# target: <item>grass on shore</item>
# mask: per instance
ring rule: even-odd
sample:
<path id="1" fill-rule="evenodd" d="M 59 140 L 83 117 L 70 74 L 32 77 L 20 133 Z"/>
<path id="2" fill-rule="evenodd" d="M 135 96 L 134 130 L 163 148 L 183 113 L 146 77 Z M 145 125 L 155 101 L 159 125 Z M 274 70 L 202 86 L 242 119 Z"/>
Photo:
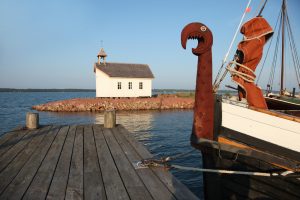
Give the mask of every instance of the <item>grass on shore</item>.
<path id="1" fill-rule="evenodd" d="M 177 97 L 190 98 L 194 98 L 195 96 L 195 92 L 178 92 L 175 94 Z"/>

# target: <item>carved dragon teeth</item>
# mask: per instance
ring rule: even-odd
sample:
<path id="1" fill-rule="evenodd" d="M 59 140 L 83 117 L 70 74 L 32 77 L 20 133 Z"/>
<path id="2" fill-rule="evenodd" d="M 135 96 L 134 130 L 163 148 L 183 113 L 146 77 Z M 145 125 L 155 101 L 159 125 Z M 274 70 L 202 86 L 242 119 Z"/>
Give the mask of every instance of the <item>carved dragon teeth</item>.
<path id="1" fill-rule="evenodd" d="M 203 38 L 201 35 L 200 35 L 196 33 L 192 33 L 194 34 L 190 34 L 188 37 L 188 40 L 197 40 L 195 39 L 200 40 Z"/>
<path id="2" fill-rule="evenodd" d="M 197 39 L 198 40 L 198 44 L 197 47 L 193 48 L 192 49 L 193 54 L 198 55 L 199 55 L 204 52 L 208 49 L 211 48 L 212 42 L 212 35 L 210 31 L 205 25 L 200 23 L 194 22 L 195 23 L 191 23 L 184 27 L 181 34 L 181 43 L 183 48 L 186 49 L 186 44 L 189 39 L 193 40 Z"/>

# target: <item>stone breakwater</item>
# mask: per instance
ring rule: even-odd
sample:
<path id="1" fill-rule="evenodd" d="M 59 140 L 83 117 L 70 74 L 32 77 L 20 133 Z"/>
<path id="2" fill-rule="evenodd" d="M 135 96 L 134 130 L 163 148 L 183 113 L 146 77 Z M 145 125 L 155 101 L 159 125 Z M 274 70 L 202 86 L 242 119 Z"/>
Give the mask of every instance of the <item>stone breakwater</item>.
<path id="1" fill-rule="evenodd" d="M 192 109 L 194 106 L 194 99 L 190 98 L 186 98 L 173 96 L 166 96 L 162 97 L 142 98 L 80 98 L 50 102 L 45 104 L 37 105 L 33 106 L 32 108 L 39 111 L 67 112 L 73 112 L 92 111 L 90 112 L 109 110 L 113 109 L 118 110 L 155 110 L 178 109 Z"/>

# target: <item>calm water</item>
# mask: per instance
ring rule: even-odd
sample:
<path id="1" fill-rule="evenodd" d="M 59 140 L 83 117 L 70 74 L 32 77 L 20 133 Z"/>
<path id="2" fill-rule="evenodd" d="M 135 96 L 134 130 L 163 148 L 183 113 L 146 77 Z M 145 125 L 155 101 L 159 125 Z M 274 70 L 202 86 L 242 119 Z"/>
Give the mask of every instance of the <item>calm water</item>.
<path id="1" fill-rule="evenodd" d="M 189 140 L 192 124 L 192 116 L 193 114 L 191 110 L 175 110 L 171 111 L 143 111 L 117 112 L 117 123 L 123 124 L 139 141 L 146 145 L 149 151 L 157 157 L 173 155 L 191 150 Z M 73 98 L 95 97 L 95 92 L 52 92 L 22 92 L 18 93 L 0 93 L 0 135 L 20 125 L 25 125 L 25 120 L 26 112 L 31 111 L 31 106 L 57 100 Z M 40 118 L 40 124 L 79 124 L 94 123 L 98 124 L 103 123 L 103 113 L 95 113 L 89 112 L 71 113 L 39 112 Z M 171 172 L 182 182 L 190 188 L 198 197 L 203 198 L 203 189 L 202 174 L 197 172 L 190 172 L 175 170 Z M 186 166 L 201 167 L 201 157 L 199 151 L 195 151 L 186 157 L 178 159 L 172 163 Z"/>

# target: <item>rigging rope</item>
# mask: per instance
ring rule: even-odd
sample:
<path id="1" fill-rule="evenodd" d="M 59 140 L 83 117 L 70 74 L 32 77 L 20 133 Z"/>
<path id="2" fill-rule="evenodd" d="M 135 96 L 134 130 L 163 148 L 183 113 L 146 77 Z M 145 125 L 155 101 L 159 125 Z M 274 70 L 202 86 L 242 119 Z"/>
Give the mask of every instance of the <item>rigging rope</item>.
<path id="1" fill-rule="evenodd" d="M 286 22 L 287 26 L 288 39 L 293 63 L 297 82 L 298 82 L 298 86 L 300 89 L 300 63 L 294 38 L 288 14 L 286 11 L 285 16 L 284 20 L 283 18 L 283 10 L 281 10 L 280 15 L 280 21 L 277 38 L 272 65 L 271 71 L 268 83 L 272 88 L 273 86 L 274 80 L 275 70 L 277 63 L 279 44 L 280 38 L 282 33 L 281 32 L 283 20 Z M 285 9 L 287 10 L 287 4 Z M 259 76 L 258 80 L 260 78 L 260 74 Z"/>
<path id="2" fill-rule="evenodd" d="M 252 81 L 252 77 L 249 79 L 245 77 L 241 74 L 240 73 L 236 73 L 237 71 L 232 68 L 231 69 L 231 64 L 228 64 L 225 69 L 225 70 L 222 75 L 221 78 L 219 78 L 222 71 L 224 64 L 228 61 L 226 61 L 232 47 L 234 41 L 236 37 L 238 31 L 240 27 L 245 16 L 246 12 L 243 15 L 239 25 L 236 31 L 232 41 L 230 45 L 229 49 L 225 56 L 225 57 L 222 62 L 221 66 L 215 79 L 213 86 L 213 90 L 215 93 L 218 89 L 220 85 L 220 84 L 224 79 L 227 74 L 228 70 L 230 70 L 230 73 L 233 74 L 237 75 L 248 82 L 254 82 L 254 78 L 253 81 Z M 263 0 L 262 0 L 259 5 L 258 8 L 255 13 L 258 13 L 257 16 L 261 16 L 262 13 L 268 0 Z M 249 1 L 247 6 L 246 9 L 248 8 L 251 2 L 252 1 Z M 268 54 L 271 45 L 270 43 L 267 54 Z M 261 69 L 259 76 L 258 80 L 259 80 L 262 70 Z M 266 58 L 266 56 L 264 62 L 265 64 Z M 235 62 L 235 60 L 234 60 L 230 62 Z M 299 86 L 300 88 L 300 83 Z M 264 1 L 264 3 L 262 2 Z M 258 11 L 259 9 L 259 13 Z M 264 66 L 264 64 L 262 65 Z M 277 25 L 277 22 L 276 23 Z M 271 41 L 272 43 L 272 40 Z"/>
<path id="3" fill-rule="evenodd" d="M 300 65 L 299 58 L 297 53 L 297 49 L 295 44 L 295 40 L 294 39 L 293 34 L 290 23 L 288 15 L 288 13 L 286 13 L 286 20 L 288 27 L 287 25 L 287 30 L 289 38 L 290 47 L 292 54 L 293 61 L 294 65 L 295 73 L 296 71 L 296 76 L 299 88 L 300 88 Z"/>
<path id="4" fill-rule="evenodd" d="M 268 86 L 269 84 L 271 88 L 273 88 L 273 84 L 274 80 L 275 71 L 277 63 L 278 51 L 279 47 L 279 43 L 281 34 L 280 30 L 282 26 L 282 21 L 280 21 L 278 31 L 278 35 L 277 35 L 275 48 L 274 55 L 272 63 L 270 77 L 269 75 Z M 280 13 L 280 18 L 282 18 L 282 13 Z M 272 89 L 271 90 L 272 92 Z"/>
<path id="5" fill-rule="evenodd" d="M 258 12 L 257 16 L 261 16 L 262 13 L 268 0 L 265 0 L 265 2 L 261 8 L 259 14 Z"/>
<path id="6" fill-rule="evenodd" d="M 265 4 L 267 0 L 261 0 L 257 8 L 254 13 L 254 16 L 252 17 L 259 16 L 257 15 L 261 12 L 258 10 L 262 10 L 262 7 L 264 1 L 265 1 Z M 259 9 L 260 7 L 261 9 Z M 255 13 L 256 13 L 256 14 L 255 15 Z"/>
<path id="7" fill-rule="evenodd" d="M 268 47 L 267 52 L 264 59 L 261 69 L 258 76 L 256 84 L 258 85 L 259 79 L 260 81 L 261 74 L 264 68 L 266 60 L 268 56 L 270 48 L 272 44 L 273 40 L 274 37 L 272 37 Z M 276 32 L 279 19 L 281 15 L 281 13 L 279 12 L 275 26 L 274 31 L 275 32 Z"/>
<path id="8" fill-rule="evenodd" d="M 248 7 L 249 8 L 250 5 L 252 0 L 249 0 L 247 4 L 246 8 L 243 14 L 238 26 L 236 30 L 233 38 L 231 42 L 228 50 L 226 54 L 225 55 L 224 60 L 223 58 L 222 63 L 217 75 L 214 82 L 213 86 L 213 90 L 216 91 L 218 88 L 220 84 L 220 83 L 221 82 L 217 83 L 220 75 L 224 66 L 224 65 L 227 61 L 227 59 L 228 57 L 234 42 L 242 24 L 246 15 L 246 11 Z M 227 73 L 227 70 L 226 70 L 223 75 L 222 77 L 225 77 Z"/>

